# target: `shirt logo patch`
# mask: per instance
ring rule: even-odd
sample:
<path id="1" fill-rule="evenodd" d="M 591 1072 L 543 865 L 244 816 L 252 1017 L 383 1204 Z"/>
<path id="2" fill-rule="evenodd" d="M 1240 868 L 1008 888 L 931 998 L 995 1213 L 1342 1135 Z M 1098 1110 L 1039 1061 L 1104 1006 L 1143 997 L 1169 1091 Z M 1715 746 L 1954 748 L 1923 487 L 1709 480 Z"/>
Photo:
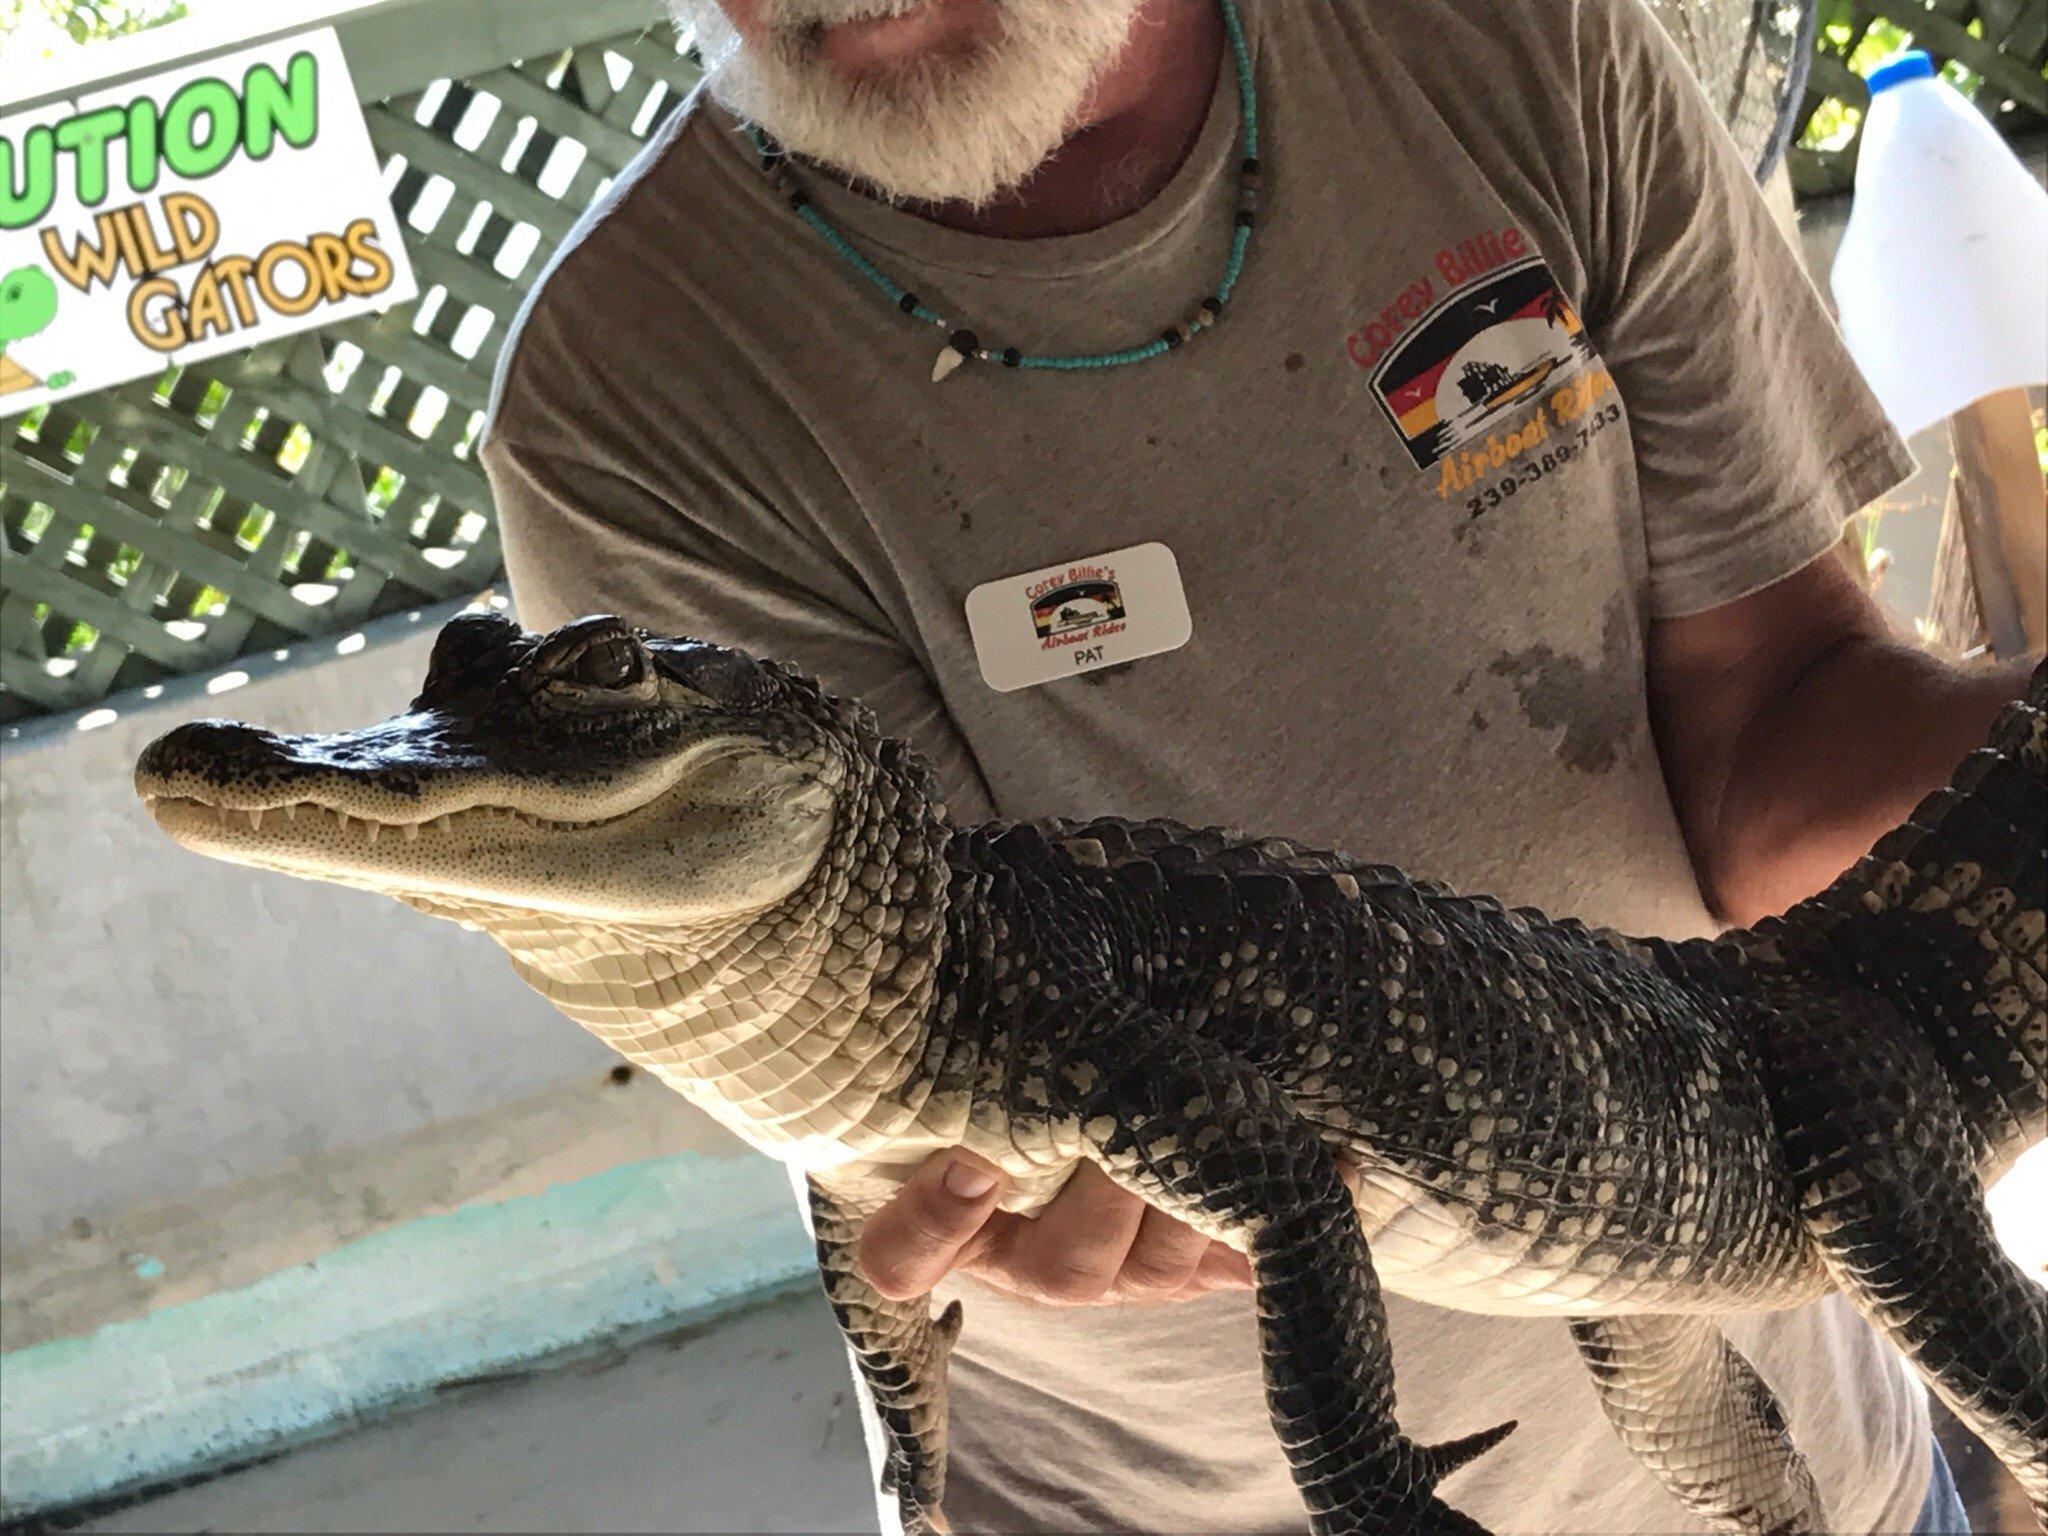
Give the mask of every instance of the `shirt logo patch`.
<path id="1" fill-rule="evenodd" d="M 1419 322 L 1413 332 L 1385 353 L 1371 374 L 1375 396 L 1420 471 L 1432 467 L 1447 454 L 1485 432 L 1501 415 L 1544 398 L 1585 369 L 1594 356 L 1581 319 L 1541 258 L 1530 257 L 1449 295 Z"/>

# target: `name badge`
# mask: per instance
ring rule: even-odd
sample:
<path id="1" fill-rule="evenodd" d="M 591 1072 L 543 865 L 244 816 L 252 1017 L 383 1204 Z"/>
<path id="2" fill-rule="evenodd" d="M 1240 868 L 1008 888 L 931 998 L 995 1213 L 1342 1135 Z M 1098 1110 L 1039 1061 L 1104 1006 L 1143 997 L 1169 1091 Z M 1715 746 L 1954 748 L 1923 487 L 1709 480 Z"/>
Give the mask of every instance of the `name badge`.
<path id="1" fill-rule="evenodd" d="M 1192 637 L 1191 618 L 1175 557 L 1164 544 L 1152 542 L 988 582 L 971 591 L 964 606 L 982 675 L 992 690 L 1008 692 L 1178 649 Z"/>

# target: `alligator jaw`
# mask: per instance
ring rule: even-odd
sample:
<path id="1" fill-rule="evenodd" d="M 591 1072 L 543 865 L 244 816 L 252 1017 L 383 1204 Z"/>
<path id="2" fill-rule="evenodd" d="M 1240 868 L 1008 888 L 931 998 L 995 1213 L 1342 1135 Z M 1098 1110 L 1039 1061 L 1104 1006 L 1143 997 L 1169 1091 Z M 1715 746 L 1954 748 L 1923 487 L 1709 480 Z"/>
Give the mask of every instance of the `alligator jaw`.
<path id="1" fill-rule="evenodd" d="M 230 806 L 190 795 L 142 793 L 140 797 L 161 828 L 188 848 L 204 840 L 209 846 L 198 850 L 226 857 L 221 845 L 238 833 L 245 821 L 250 834 L 260 833 L 272 817 L 295 823 L 304 814 L 321 826 L 348 835 L 356 831 L 372 846 L 385 834 L 410 842 L 426 834 L 445 834 L 453 829 L 458 819 L 479 815 L 505 816 L 538 832 L 571 833 L 610 825 L 642 807 L 615 815 L 586 820 L 554 820 L 505 806 L 476 805 L 423 818 L 387 819 L 352 813 L 311 799 L 244 807 Z"/>
<path id="2" fill-rule="evenodd" d="M 510 850 L 597 833 L 644 810 L 645 806 L 583 822 L 554 820 L 504 806 L 476 805 L 422 817 L 385 819 L 307 799 L 238 805 L 187 794 L 158 794 L 143 790 L 142 803 L 158 826 L 184 848 L 226 862 L 403 897 L 435 892 L 488 902 L 487 891 L 447 891 L 439 873 L 473 859 L 481 849 Z"/>
<path id="3" fill-rule="evenodd" d="M 577 781 L 529 776 L 463 761 L 440 773 L 392 774 L 382 761 L 363 771 L 333 761 L 346 738 L 272 738 L 238 754 L 252 732 L 204 723 L 165 737 L 138 764 L 136 790 L 158 826 L 183 846 L 214 859 L 406 898 L 442 898 L 463 907 L 659 925 L 721 919 L 782 900 L 810 874 L 833 820 L 835 786 L 809 765 L 769 754 L 748 738 L 714 732 L 649 762 Z"/>

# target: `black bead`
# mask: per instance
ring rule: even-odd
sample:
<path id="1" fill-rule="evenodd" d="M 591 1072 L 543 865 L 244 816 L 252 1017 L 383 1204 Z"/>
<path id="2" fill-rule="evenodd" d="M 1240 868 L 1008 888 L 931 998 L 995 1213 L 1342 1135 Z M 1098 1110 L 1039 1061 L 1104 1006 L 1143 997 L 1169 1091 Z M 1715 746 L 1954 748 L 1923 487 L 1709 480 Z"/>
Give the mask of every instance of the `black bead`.
<path id="1" fill-rule="evenodd" d="M 1212 297 L 1204 300 L 1200 305 L 1198 311 L 1205 319 L 1212 323 L 1219 319 L 1223 309 L 1223 300 L 1219 297 Z"/>
<path id="2" fill-rule="evenodd" d="M 980 347 L 979 337 L 970 329 L 959 329 L 950 336 L 950 345 L 965 358 L 972 358 Z"/>
<path id="3" fill-rule="evenodd" d="M 1255 214 L 1250 210 L 1240 210 L 1236 216 L 1236 223 L 1238 227 L 1245 228 L 1253 227 L 1256 221 Z"/>
<path id="4" fill-rule="evenodd" d="M 1016 368 L 1020 366 L 1022 355 L 1019 349 L 1013 346 L 1004 350 L 1001 360 L 1005 367 Z"/>
<path id="5" fill-rule="evenodd" d="M 1261 161 L 1256 157 L 1248 157 L 1242 161 L 1240 169 L 1243 174 L 1257 175 L 1261 172 Z"/>
<path id="6" fill-rule="evenodd" d="M 1183 344 L 1182 339 L 1175 329 L 1168 329 L 1162 333 L 1162 337 L 1170 350 L 1177 349 Z"/>
<path id="7" fill-rule="evenodd" d="M 789 194 L 789 204 L 792 209 L 799 210 L 809 205 L 810 200 L 807 193 L 801 189 L 797 189 Z"/>
<path id="8" fill-rule="evenodd" d="M 898 307 L 904 314 L 913 314 L 921 302 L 914 293 L 905 292 L 898 301 Z"/>

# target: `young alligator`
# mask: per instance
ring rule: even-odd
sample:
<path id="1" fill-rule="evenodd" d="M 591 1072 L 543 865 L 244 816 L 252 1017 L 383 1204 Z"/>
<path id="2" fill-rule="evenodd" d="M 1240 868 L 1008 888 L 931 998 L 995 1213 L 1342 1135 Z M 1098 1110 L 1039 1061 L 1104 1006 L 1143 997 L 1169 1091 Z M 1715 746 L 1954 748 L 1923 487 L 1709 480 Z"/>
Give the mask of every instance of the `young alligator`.
<path id="1" fill-rule="evenodd" d="M 852 1258 L 863 1221 L 933 1149 L 965 1144 L 1014 1177 L 1009 1209 L 1036 1210 L 1082 1160 L 1252 1258 L 1270 1406 L 1317 1532 L 1478 1531 L 1434 1494 L 1439 1479 L 1513 1426 L 1426 1448 L 1399 1432 L 1381 1286 L 1455 1308 L 1567 1319 L 1618 1435 L 1698 1515 L 1728 1531 L 1822 1531 L 1827 1509 L 1766 1385 L 1721 1335 L 1716 1317 L 1845 1292 L 2048 1509 L 2048 1298 L 1996 1246 L 1981 1192 L 2043 1134 L 2047 1105 L 2048 667 L 1956 778 L 1826 894 L 1755 930 L 1710 943 L 1635 942 L 1286 842 L 1116 819 L 949 828 L 928 769 L 861 710 L 788 671 L 709 644 L 651 639 L 604 617 L 538 636 L 475 614 L 449 624 L 409 712 L 356 733 L 289 737 L 220 721 L 181 726 L 146 750 L 137 787 L 169 834 L 209 856 L 377 891 L 487 932 L 562 1011 L 773 1156 L 808 1171 L 823 1282 L 877 1400 L 893 1446 L 886 1474 L 911 1532 L 942 1528 L 945 1359 L 962 1317 L 885 1299 L 864 1283 Z M 1363 1172 L 1355 1198 L 1338 1174 L 1340 1157 Z"/>

